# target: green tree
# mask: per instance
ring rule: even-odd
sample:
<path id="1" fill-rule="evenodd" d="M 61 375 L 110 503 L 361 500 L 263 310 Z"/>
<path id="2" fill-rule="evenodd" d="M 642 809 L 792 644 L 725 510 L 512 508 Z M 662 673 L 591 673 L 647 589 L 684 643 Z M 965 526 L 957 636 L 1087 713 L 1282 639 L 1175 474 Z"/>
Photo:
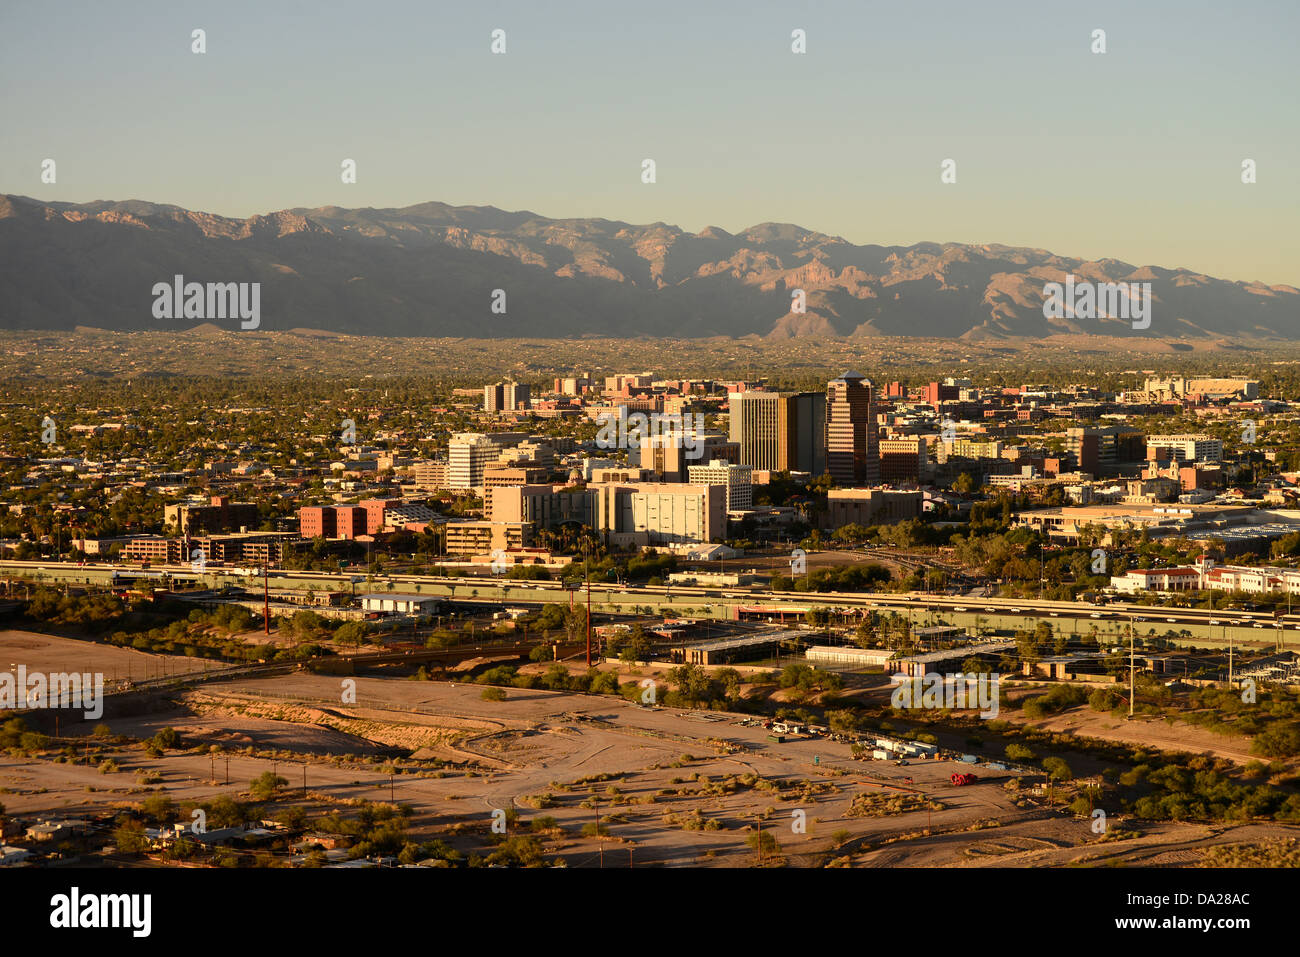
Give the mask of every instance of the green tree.
<path id="1" fill-rule="evenodd" d="M 144 825 L 133 819 L 121 817 L 114 831 L 114 845 L 119 853 L 128 854 L 142 853 L 149 848 L 149 843 L 145 833 Z"/>
<path id="2" fill-rule="evenodd" d="M 269 771 L 262 774 L 250 783 L 250 791 L 254 799 L 260 801 L 272 800 L 277 796 L 280 789 L 289 785 L 289 781 L 283 777 Z"/>

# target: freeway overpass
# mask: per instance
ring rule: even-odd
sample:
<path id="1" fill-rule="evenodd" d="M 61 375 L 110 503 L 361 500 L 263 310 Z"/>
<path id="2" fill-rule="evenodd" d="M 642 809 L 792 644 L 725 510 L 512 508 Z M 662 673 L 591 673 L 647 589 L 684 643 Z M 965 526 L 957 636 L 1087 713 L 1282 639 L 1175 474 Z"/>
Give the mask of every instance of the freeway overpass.
<path id="1" fill-rule="evenodd" d="M 1166 635 L 1206 646 L 1231 643 L 1286 647 L 1300 642 L 1300 614 L 1165 607 L 1118 602 L 1099 605 L 1084 602 L 941 595 L 922 593 L 815 593 L 772 591 L 761 588 L 629 585 L 593 581 L 590 586 L 593 611 L 626 613 L 647 606 L 657 613 L 681 614 L 688 610 L 697 617 L 736 618 L 740 609 L 780 609 L 789 614 L 812 608 L 827 608 L 847 622 L 869 614 L 893 613 L 906 616 L 917 626 L 944 623 L 977 630 L 1002 631 L 1031 627 L 1043 619 L 1065 633 L 1126 636 L 1131 622 L 1138 634 Z M 190 583 L 207 587 L 234 585 L 256 590 L 260 576 L 249 570 L 208 565 L 200 574 L 186 564 L 144 568 L 118 564 L 0 560 L 0 576 L 43 582 L 109 585 L 117 575 L 144 575 L 182 585 Z M 567 603 L 570 599 L 561 582 L 516 580 L 500 576 L 469 577 L 395 574 L 364 577 L 363 591 L 424 594 L 458 601 L 515 604 Z M 354 587 L 354 575 L 343 573 L 270 569 L 267 582 L 276 589 L 348 591 Z M 574 599 L 585 602 L 585 587 Z"/>

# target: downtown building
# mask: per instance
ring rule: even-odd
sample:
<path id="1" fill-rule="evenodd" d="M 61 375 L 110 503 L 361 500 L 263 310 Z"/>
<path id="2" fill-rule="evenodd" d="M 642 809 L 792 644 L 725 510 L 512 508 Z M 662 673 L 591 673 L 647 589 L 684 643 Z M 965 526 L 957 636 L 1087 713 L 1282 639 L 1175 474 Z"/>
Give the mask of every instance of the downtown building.
<path id="1" fill-rule="evenodd" d="M 484 474 L 488 466 L 499 461 L 503 450 L 515 446 L 526 438 L 526 434 L 511 432 L 493 433 L 459 433 L 452 436 L 448 446 L 447 469 L 447 485 L 448 489 L 465 490 L 475 489 L 484 485 Z"/>
<path id="2" fill-rule="evenodd" d="M 490 412 L 516 411 L 522 408 L 527 411 L 530 399 L 530 386 L 511 381 L 484 386 L 484 410 Z"/>
<path id="3" fill-rule="evenodd" d="M 639 440 L 637 464 L 667 482 L 686 482 L 689 468 L 717 461 L 739 463 L 740 449 L 737 443 L 729 441 L 727 436 L 711 433 L 692 433 L 689 437 L 680 432 L 670 432 L 665 434 L 645 436 Z"/>
<path id="4" fill-rule="evenodd" d="M 928 458 L 929 442 L 925 436 L 917 435 L 893 436 L 881 439 L 878 445 L 882 483 L 892 485 L 919 484 L 928 473 Z"/>
<path id="5" fill-rule="evenodd" d="M 826 470 L 841 487 L 855 487 L 878 484 L 881 480 L 878 435 L 875 419 L 875 408 L 872 382 L 857 372 L 847 372 L 828 384 L 825 402 L 825 444 Z"/>
<path id="6" fill-rule="evenodd" d="M 181 536 L 235 531 L 258 524 L 258 509 L 255 503 L 233 503 L 225 496 L 212 496 L 206 504 L 189 503 L 164 506 L 164 522 L 174 527 Z"/>
<path id="7" fill-rule="evenodd" d="M 1145 437 L 1139 430 L 1125 426 L 1107 426 L 1103 427 L 1077 427 L 1068 429 L 1066 433 L 1066 450 L 1075 470 L 1095 476 L 1114 474 L 1126 467 L 1144 461 L 1145 450 Z"/>
<path id="8" fill-rule="evenodd" d="M 816 477 L 827 470 L 826 437 L 826 419 L 827 397 L 820 393 L 804 393 L 743 391 L 731 393 L 728 398 L 730 439 L 739 449 L 739 463 L 758 470 L 804 472 Z"/>
<path id="9" fill-rule="evenodd" d="M 1151 435 L 1146 440 L 1146 457 L 1148 461 L 1159 461 L 1216 463 L 1222 461 L 1223 445 L 1221 440 L 1207 434 L 1181 434 L 1177 435 Z"/>
<path id="10" fill-rule="evenodd" d="M 515 541 L 527 546 L 539 530 L 574 523 L 592 528 L 606 545 L 635 547 L 718 542 L 725 536 L 727 525 L 727 486 L 690 483 L 614 482 L 595 483 L 583 489 L 552 485 L 503 486 L 492 490 L 492 522 L 476 523 L 493 548 L 507 547 Z"/>
<path id="11" fill-rule="evenodd" d="M 690 485 L 715 485 L 723 487 L 726 492 L 725 507 L 727 512 L 737 512 L 751 510 L 753 501 L 752 486 L 752 466 L 736 464 L 721 460 L 701 465 L 690 465 L 688 470 Z"/>

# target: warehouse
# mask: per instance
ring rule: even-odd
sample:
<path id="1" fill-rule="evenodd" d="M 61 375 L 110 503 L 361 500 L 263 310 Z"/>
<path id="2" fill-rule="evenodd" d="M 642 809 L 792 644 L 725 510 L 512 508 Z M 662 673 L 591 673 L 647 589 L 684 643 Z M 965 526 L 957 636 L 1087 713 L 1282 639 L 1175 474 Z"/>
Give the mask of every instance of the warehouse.
<path id="1" fill-rule="evenodd" d="M 814 645 L 807 650 L 806 657 L 810 662 L 862 667 L 884 667 L 894 655 L 893 651 L 886 649 L 865 649 L 854 646 L 840 646 Z"/>

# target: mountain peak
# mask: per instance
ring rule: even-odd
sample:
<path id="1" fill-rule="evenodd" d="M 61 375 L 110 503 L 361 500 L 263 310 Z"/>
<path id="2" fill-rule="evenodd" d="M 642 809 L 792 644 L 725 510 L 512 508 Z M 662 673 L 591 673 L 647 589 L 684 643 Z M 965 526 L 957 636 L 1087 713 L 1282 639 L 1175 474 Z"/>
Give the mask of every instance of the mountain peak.
<path id="1" fill-rule="evenodd" d="M 954 339 L 1039 338 L 1058 333 L 1140 335 L 1155 338 L 1300 337 L 1300 291 L 1292 286 L 1223 280 L 1176 268 L 1137 266 L 1116 259 L 1082 260 L 1031 247 L 928 242 L 905 246 L 858 245 L 792 223 L 763 222 L 734 234 L 714 225 L 693 233 L 663 222 L 636 224 L 604 219 L 551 219 L 529 211 L 426 202 L 402 208 L 290 208 L 239 219 L 139 200 L 63 203 L 0 195 L 0 256 L 15 266 L 0 276 L 0 328 L 69 330 L 78 324 L 116 329 L 181 328 L 179 322 L 153 318 L 151 288 L 179 273 L 195 282 L 260 282 L 262 329 L 317 329 L 326 333 L 484 337 L 601 335 L 671 337 L 922 336 Z M 1119 321 L 1047 320 L 1043 315 L 1044 283 L 1060 281 L 1069 272 L 1085 282 L 1150 281 L 1154 304 L 1151 327 L 1138 331 Z M 196 317 L 187 324 L 239 328 L 214 317 Z M 494 289 L 507 293 L 507 312 L 492 312 Z M 803 290 L 804 311 L 792 311 L 793 291 Z"/>

